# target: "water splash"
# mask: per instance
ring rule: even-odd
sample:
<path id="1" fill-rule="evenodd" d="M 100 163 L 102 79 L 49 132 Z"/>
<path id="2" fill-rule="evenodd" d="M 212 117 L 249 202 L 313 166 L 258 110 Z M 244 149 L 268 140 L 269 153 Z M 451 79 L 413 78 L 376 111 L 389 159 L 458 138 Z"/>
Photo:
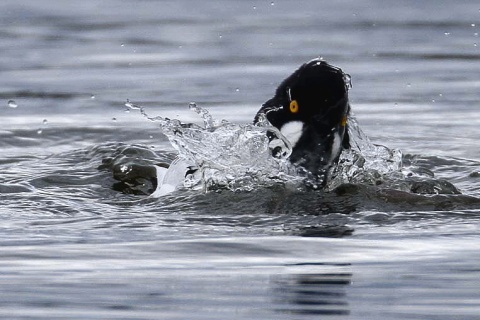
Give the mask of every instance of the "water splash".
<path id="1" fill-rule="evenodd" d="M 190 103 L 189 108 L 201 116 L 203 120 L 203 126 L 190 123 L 183 123 L 176 119 L 149 116 L 142 107 L 127 101 L 124 106 L 134 110 L 139 110 L 143 116 L 159 125 L 161 130 L 167 137 L 172 145 L 178 152 L 179 160 L 173 163 L 169 171 L 179 171 L 178 164 L 183 167 L 179 169 L 182 174 L 182 186 L 200 188 L 205 190 L 220 189 L 228 189 L 234 191 L 250 191 L 259 186 L 270 186 L 277 183 L 299 184 L 302 180 L 296 173 L 295 169 L 287 159 L 291 153 L 291 146 L 287 139 L 275 128 L 269 125 L 264 120 L 260 125 L 246 124 L 242 125 L 232 123 L 226 120 L 217 120 L 205 109 L 198 106 L 194 103 Z M 181 169 L 186 167 L 195 169 L 195 175 L 186 175 Z M 170 179 L 168 172 L 164 179 Z"/>
<path id="2" fill-rule="evenodd" d="M 361 129 L 353 114 L 348 117 L 348 131 L 351 148 L 342 152 L 340 156 L 338 165 L 331 170 L 331 177 L 326 189 L 332 190 L 340 185 L 345 183 L 378 185 L 390 181 L 397 181 L 401 180 L 405 177 L 402 171 L 402 152 L 397 149 L 390 149 L 384 146 L 373 144 Z"/>
<path id="3" fill-rule="evenodd" d="M 315 182 L 310 180 L 301 168 L 294 167 L 288 160 L 292 150 L 291 144 L 278 130 L 270 124 L 265 114 L 257 115 L 256 124 L 235 124 L 225 120 L 215 120 L 208 111 L 192 102 L 188 107 L 203 119 L 203 125 L 182 122 L 176 119 L 149 116 L 142 107 L 127 100 L 125 105 L 128 109 L 139 110 L 143 116 L 159 125 L 162 133 L 166 135 L 172 145 L 178 152 L 178 158 L 171 165 L 164 177 L 163 181 L 173 185 L 202 190 L 206 191 L 224 189 L 235 191 L 250 191 L 260 186 L 267 187 L 280 183 L 301 190 L 314 186 Z M 456 190 L 452 184 L 443 186 L 443 182 L 433 179 L 433 173 L 427 169 L 417 167 L 409 159 L 406 167 L 403 162 L 404 158 L 401 151 L 373 144 L 360 128 L 353 114 L 348 117 L 348 131 L 351 148 L 342 152 L 337 165 L 330 170 L 326 190 L 331 191 L 343 184 L 366 184 L 410 192 L 417 190 L 432 190 L 432 193 L 455 193 Z M 441 184 L 440 190 L 434 189 Z"/>

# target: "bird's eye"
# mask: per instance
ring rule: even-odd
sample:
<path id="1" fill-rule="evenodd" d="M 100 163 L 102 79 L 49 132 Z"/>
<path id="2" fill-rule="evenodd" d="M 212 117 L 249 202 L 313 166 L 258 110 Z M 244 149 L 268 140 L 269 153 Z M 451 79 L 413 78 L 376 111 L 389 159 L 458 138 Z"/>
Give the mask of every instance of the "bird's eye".
<path id="1" fill-rule="evenodd" d="M 290 103 L 290 109 L 291 113 L 297 113 L 299 110 L 299 106 L 297 101 L 296 100 L 292 100 Z"/>
<path id="2" fill-rule="evenodd" d="M 341 126 L 344 127 L 346 126 L 347 122 L 347 116 L 344 116 L 342 119 Z"/>

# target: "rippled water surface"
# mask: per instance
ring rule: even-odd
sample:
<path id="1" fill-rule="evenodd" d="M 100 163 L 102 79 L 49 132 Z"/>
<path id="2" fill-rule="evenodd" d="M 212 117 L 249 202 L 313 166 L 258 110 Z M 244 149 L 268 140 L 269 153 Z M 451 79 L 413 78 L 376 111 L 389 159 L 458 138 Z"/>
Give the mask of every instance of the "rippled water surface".
<path id="1" fill-rule="evenodd" d="M 478 1 L 209 1 L 65 1 L 3 0 L 0 4 L 0 118 L 0 317 L 6 319 L 443 319 L 480 319 L 480 80 L 479 48 L 480 8 Z M 187 109 L 192 100 L 218 118 L 239 124 L 250 123 L 261 104 L 272 96 L 277 85 L 303 62 L 321 56 L 352 76 L 351 105 L 360 126 L 373 142 L 403 151 L 405 165 L 411 164 L 455 185 L 462 194 L 417 194 L 369 184 L 348 185 L 331 192 L 297 190 L 273 186 L 249 192 L 182 190 L 157 199 L 122 192 L 104 161 L 124 156 L 138 165 L 173 161 L 176 152 L 156 124 L 124 106 L 127 98 L 145 107 L 149 114 L 201 123 L 201 118 Z"/>

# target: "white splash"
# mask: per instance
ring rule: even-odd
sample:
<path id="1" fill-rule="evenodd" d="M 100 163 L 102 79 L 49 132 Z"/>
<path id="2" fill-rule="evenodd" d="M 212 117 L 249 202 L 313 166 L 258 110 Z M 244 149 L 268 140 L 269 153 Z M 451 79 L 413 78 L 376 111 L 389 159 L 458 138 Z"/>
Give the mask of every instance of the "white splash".
<path id="1" fill-rule="evenodd" d="M 157 171 L 159 186 L 152 196 L 162 196 L 182 187 L 207 191 L 223 189 L 234 191 L 251 191 L 260 186 L 268 187 L 280 183 L 302 190 L 309 182 L 288 160 L 292 150 L 292 144 L 296 142 L 291 129 L 280 131 L 269 123 L 265 115 L 261 114 L 257 116 L 257 124 L 235 124 L 225 120 L 216 120 L 206 109 L 199 107 L 194 103 L 190 103 L 190 109 L 200 115 L 204 122 L 202 126 L 161 117 L 150 117 L 143 108 L 128 101 L 124 104 L 130 109 L 137 109 L 148 119 L 158 124 L 173 146 L 178 152 L 178 158 L 166 169 L 160 167 Z M 342 152 L 337 165 L 330 171 L 329 180 L 325 189 L 332 190 L 344 183 L 379 184 L 385 181 L 404 180 L 405 174 L 402 164 L 402 154 L 400 150 L 391 150 L 386 147 L 372 144 L 359 127 L 352 114 L 348 120 L 348 131 L 351 148 Z"/>
<path id="2" fill-rule="evenodd" d="M 350 115 L 348 118 L 348 131 L 351 148 L 342 151 L 337 165 L 330 171 L 330 179 L 327 185 L 327 190 L 332 190 L 344 183 L 365 184 L 377 185 L 389 180 L 398 180 L 399 178 L 403 180 L 404 176 L 402 172 L 402 152 L 397 149 L 390 149 L 384 146 L 373 144 L 360 128 L 354 116 Z"/>
<path id="3" fill-rule="evenodd" d="M 138 109 L 144 116 L 158 124 L 173 146 L 178 152 L 178 157 L 165 172 L 157 170 L 157 176 L 162 180 L 153 196 L 160 196 L 170 192 L 178 186 L 206 190 L 228 189 L 234 191 L 250 191 L 259 186 L 270 186 L 277 183 L 298 184 L 303 180 L 296 175 L 296 170 L 287 159 L 291 153 L 291 143 L 274 127 L 270 126 L 264 120 L 260 125 L 246 124 L 242 125 L 231 123 L 225 120 L 218 121 L 212 117 L 208 111 L 191 102 L 190 109 L 200 115 L 204 121 L 204 126 L 188 123 L 183 123 L 178 120 L 159 117 L 149 117 L 143 108 L 127 101 L 126 106 L 131 109 Z M 187 170 L 194 168 L 195 174 L 186 175 Z"/>

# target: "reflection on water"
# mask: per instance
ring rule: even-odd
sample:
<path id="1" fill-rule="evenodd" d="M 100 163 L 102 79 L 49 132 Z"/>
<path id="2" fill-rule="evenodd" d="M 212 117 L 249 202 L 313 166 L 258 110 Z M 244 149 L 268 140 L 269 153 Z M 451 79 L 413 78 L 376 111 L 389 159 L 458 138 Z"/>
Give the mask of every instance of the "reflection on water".
<path id="1" fill-rule="evenodd" d="M 274 294 L 275 299 L 282 304 L 276 312 L 307 315 L 349 315 L 350 311 L 347 296 L 347 291 L 348 287 L 351 283 L 352 273 L 314 273 L 312 274 L 301 274 L 284 276 L 274 281 L 275 285 Z"/>

